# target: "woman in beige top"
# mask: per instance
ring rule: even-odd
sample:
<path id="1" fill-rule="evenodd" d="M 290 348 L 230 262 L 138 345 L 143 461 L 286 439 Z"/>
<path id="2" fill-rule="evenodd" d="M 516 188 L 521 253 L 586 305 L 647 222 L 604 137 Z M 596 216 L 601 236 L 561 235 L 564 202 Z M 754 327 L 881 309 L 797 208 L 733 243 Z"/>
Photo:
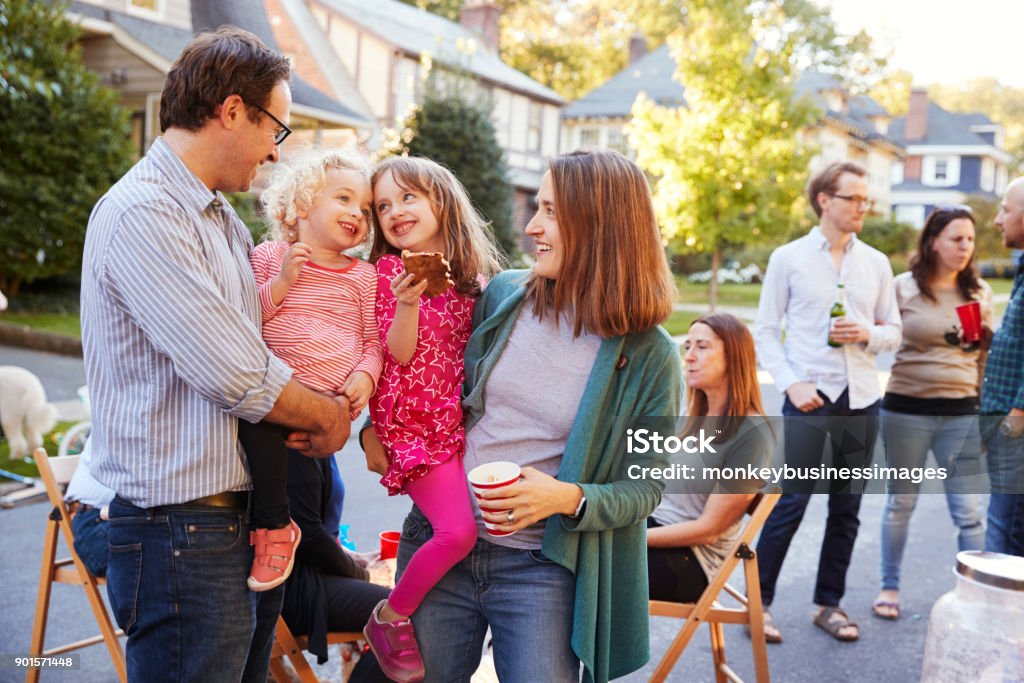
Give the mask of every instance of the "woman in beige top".
<path id="1" fill-rule="evenodd" d="M 985 328 L 991 327 L 991 290 L 975 271 L 975 224 L 969 206 L 938 207 L 930 214 L 921 233 L 918 250 L 910 264 L 910 271 L 895 278 L 895 289 L 903 326 L 903 337 L 882 404 L 882 430 L 888 464 L 893 467 L 922 468 L 931 449 L 940 468 L 946 468 L 945 491 L 950 514 L 958 530 L 959 550 L 981 549 L 984 544 L 984 514 L 981 497 L 969 476 L 979 471 L 980 447 L 977 419 L 982 357 L 981 344 L 965 344 L 956 330 L 958 306 L 971 301 L 980 301 Z M 882 524 L 881 591 L 871 607 L 875 616 L 894 620 L 900 617 L 900 568 L 911 515 L 916 504 L 919 486 L 908 480 L 890 482 Z"/>

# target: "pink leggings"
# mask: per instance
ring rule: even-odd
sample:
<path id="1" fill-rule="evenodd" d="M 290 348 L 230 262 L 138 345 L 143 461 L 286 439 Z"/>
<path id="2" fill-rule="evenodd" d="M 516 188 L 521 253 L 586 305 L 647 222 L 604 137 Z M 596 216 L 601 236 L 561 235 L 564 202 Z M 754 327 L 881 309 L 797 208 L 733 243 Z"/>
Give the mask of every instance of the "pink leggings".
<path id="1" fill-rule="evenodd" d="M 477 539 L 477 527 L 470 500 L 462 457 L 456 456 L 435 467 L 422 477 L 407 485 L 407 490 L 416 505 L 429 521 L 434 531 L 433 537 L 418 549 L 408 563 L 404 572 L 389 597 L 389 604 L 394 611 L 404 616 L 413 615 L 426 595 L 448 571 L 470 553 Z"/>

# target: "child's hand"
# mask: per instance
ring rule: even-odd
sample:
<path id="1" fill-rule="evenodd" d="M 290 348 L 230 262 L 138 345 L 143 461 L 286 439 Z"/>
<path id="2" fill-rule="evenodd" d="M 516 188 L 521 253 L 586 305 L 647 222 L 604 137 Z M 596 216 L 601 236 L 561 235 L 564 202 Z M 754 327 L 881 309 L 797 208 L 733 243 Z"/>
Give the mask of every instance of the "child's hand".
<path id="1" fill-rule="evenodd" d="M 289 246 L 285 254 L 278 277 L 283 282 L 289 285 L 293 284 L 297 280 L 302 269 L 307 262 L 309 262 L 312 252 L 311 247 L 301 242 L 295 242 Z"/>
<path id="2" fill-rule="evenodd" d="M 417 284 L 413 284 L 414 276 L 404 271 L 391 280 L 391 291 L 395 296 L 399 303 L 410 305 L 418 305 L 421 296 L 427 288 L 428 282 L 426 279 Z"/>
<path id="3" fill-rule="evenodd" d="M 366 372 L 360 371 L 354 371 L 349 377 L 343 385 L 341 392 L 349 401 L 353 415 L 361 411 L 365 406 L 373 393 L 374 387 L 374 383 L 372 379 Z"/>

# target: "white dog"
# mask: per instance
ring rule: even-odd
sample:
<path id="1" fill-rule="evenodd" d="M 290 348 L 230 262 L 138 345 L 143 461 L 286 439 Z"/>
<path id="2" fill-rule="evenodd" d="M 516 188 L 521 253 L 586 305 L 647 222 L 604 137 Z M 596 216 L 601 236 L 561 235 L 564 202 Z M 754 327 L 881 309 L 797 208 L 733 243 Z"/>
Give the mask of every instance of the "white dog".
<path id="1" fill-rule="evenodd" d="M 10 458 L 23 457 L 42 445 L 42 437 L 54 427 L 57 421 L 58 413 L 56 407 L 47 401 L 45 391 L 41 382 L 34 374 L 24 368 L 13 366 L 0 366 L 0 425 L 10 445 Z"/>

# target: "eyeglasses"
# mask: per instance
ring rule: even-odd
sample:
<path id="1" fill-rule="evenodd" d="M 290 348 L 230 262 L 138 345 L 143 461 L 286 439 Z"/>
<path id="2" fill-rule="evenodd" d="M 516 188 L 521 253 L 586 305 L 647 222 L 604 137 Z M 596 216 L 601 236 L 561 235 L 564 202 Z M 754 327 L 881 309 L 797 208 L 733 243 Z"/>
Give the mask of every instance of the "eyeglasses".
<path id="1" fill-rule="evenodd" d="M 281 128 L 276 132 L 274 140 L 275 145 L 279 145 L 293 132 L 290 128 L 271 113 L 260 105 L 252 104 L 252 106 L 268 116 L 271 119 Z"/>
<path id="2" fill-rule="evenodd" d="M 865 197 L 857 196 L 849 196 L 831 193 L 828 194 L 830 196 L 854 203 L 857 208 L 866 211 L 870 211 L 874 205 L 874 200 Z"/>

